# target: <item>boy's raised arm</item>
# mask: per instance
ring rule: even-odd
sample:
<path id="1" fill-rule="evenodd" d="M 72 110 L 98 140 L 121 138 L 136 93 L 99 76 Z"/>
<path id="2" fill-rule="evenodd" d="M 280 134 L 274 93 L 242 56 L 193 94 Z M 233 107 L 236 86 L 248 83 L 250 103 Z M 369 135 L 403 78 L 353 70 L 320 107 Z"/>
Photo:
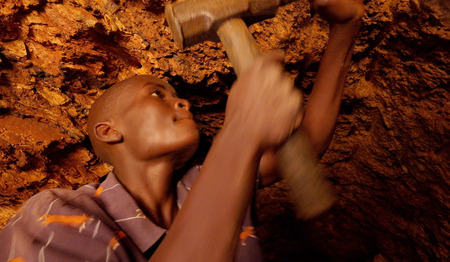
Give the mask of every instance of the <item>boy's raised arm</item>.
<path id="1" fill-rule="evenodd" d="M 342 95 L 353 49 L 356 34 L 359 30 L 362 16 L 364 11 L 362 0 L 316 0 L 311 3 L 314 9 L 324 18 L 330 23 L 330 32 L 327 47 L 322 59 L 312 92 L 309 97 L 305 110 L 305 114 L 302 123 L 300 127 L 308 134 L 312 145 L 316 152 L 320 155 L 325 151 L 331 141 L 334 131 L 340 107 Z"/>
<path id="2" fill-rule="evenodd" d="M 312 7 L 325 19 L 330 23 L 330 32 L 327 47 L 324 54 L 316 77 L 314 86 L 305 108 L 305 112 L 300 127 L 309 137 L 313 149 L 318 155 L 322 155 L 329 145 L 332 139 L 340 107 L 346 76 L 349 68 L 355 37 L 359 30 L 361 21 L 364 11 L 364 6 L 361 0 L 310 0 Z M 280 179 L 277 164 L 274 148 L 265 152 L 262 158 L 260 168 L 262 185 L 268 185 Z"/>
<path id="3" fill-rule="evenodd" d="M 292 127 L 301 105 L 301 95 L 298 90 L 294 89 L 292 80 L 283 73 L 278 56 L 265 56 L 257 60 L 252 68 L 240 77 L 234 85 L 232 89 L 228 100 L 224 125 L 215 140 L 207 156 L 201 171 L 184 204 L 174 221 L 166 237 L 151 259 L 151 261 L 233 261 L 239 232 L 254 188 L 255 176 L 261 154 L 268 147 L 276 146 L 286 139 Z"/>

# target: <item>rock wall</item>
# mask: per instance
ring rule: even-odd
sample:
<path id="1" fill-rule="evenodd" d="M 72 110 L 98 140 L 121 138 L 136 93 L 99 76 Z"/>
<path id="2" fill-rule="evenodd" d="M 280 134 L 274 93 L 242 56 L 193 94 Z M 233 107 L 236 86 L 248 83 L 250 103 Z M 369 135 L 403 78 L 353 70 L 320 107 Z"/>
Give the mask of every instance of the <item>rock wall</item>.
<path id="1" fill-rule="evenodd" d="M 366 0 L 366 12 L 354 55 L 334 140 L 321 162 L 339 197 L 337 204 L 327 213 L 318 218 L 307 221 L 296 221 L 283 181 L 258 192 L 258 229 L 267 261 L 447 261 L 450 255 L 449 196 L 450 189 L 449 89 L 450 3 L 444 0 Z M 182 95 L 193 101 L 193 110 L 202 133 L 202 145 L 193 162 L 200 162 L 214 135 L 221 126 L 227 94 L 235 76 L 220 44 L 208 42 L 180 51 L 174 44 L 164 16 L 164 6 L 167 0 L 1 0 L 0 5 L 0 220 L 2 227 L 25 199 L 42 190 L 55 187 L 74 188 L 96 180 L 111 169 L 93 155 L 85 133 L 86 117 L 91 103 L 113 83 L 136 74 L 152 74 L 169 81 Z M 327 24 L 311 11 L 306 0 L 302 0 L 281 8 L 276 17 L 251 26 L 251 31 L 265 53 L 279 48 L 286 53 L 285 67 L 305 94 L 309 94 L 327 38 Z"/>

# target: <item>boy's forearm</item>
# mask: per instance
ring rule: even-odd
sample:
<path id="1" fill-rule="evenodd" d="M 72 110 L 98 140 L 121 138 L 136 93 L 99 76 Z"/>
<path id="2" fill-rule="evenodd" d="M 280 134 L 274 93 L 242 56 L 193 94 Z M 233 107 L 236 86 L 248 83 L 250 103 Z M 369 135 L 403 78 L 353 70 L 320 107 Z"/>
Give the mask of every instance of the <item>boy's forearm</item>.
<path id="1" fill-rule="evenodd" d="M 167 236 L 153 257 L 154 261 L 233 261 L 235 249 L 240 228 L 253 191 L 257 164 L 259 157 L 257 143 L 253 142 L 251 138 L 240 136 L 241 132 L 225 125 L 216 138 L 205 161 L 201 171 L 182 208 L 179 212 Z"/>
<path id="2" fill-rule="evenodd" d="M 326 50 L 322 59 L 313 90 L 309 97 L 305 110 L 304 117 L 300 126 L 307 134 L 314 150 L 319 155 L 323 154 L 331 141 L 334 131 L 340 107 L 346 76 L 349 68 L 355 37 L 359 30 L 360 26 L 360 21 L 341 24 L 336 24 L 332 25 Z M 265 152 L 260 163 L 261 183 L 264 186 L 269 185 L 280 179 L 278 161 L 274 150 Z"/>
<path id="3" fill-rule="evenodd" d="M 355 37 L 360 27 L 360 22 L 353 22 L 346 24 L 335 24 L 331 26 L 328 44 L 321 63 L 312 92 L 308 100 L 306 107 L 305 114 L 301 127 L 309 136 L 313 147 L 318 154 L 322 154 L 328 146 L 332 138 L 339 111 L 345 82 L 345 78 L 349 68 Z"/>

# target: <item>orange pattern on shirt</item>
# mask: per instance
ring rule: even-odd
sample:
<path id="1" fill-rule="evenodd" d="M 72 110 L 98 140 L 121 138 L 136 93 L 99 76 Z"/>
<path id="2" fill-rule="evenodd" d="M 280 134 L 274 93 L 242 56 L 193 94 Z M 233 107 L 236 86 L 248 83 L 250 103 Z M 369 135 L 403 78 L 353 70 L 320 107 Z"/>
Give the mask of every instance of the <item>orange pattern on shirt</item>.
<path id="1" fill-rule="evenodd" d="M 111 239 L 109 244 L 114 251 L 119 245 L 119 240 L 127 235 L 122 231 L 116 231 L 114 232 L 115 236 Z"/>
<path id="2" fill-rule="evenodd" d="M 245 246 L 246 245 L 246 241 L 248 237 L 252 237 L 256 238 L 254 228 L 253 226 L 245 226 L 244 229 L 245 230 L 241 232 L 240 235 L 241 244 Z"/>
<path id="3" fill-rule="evenodd" d="M 46 226 L 52 223 L 59 223 L 65 225 L 76 227 L 81 225 L 87 221 L 92 219 L 92 218 L 84 214 L 80 216 L 74 215 L 70 216 L 60 215 L 55 215 L 45 214 L 39 218 L 41 219 L 45 226 Z"/>
<path id="4" fill-rule="evenodd" d="M 94 195 L 94 197 L 96 197 L 100 196 L 104 189 L 103 187 L 99 186 L 96 191 Z"/>
<path id="5" fill-rule="evenodd" d="M 23 258 L 21 257 L 17 257 L 8 261 L 9 262 L 25 262 L 27 261 Z"/>

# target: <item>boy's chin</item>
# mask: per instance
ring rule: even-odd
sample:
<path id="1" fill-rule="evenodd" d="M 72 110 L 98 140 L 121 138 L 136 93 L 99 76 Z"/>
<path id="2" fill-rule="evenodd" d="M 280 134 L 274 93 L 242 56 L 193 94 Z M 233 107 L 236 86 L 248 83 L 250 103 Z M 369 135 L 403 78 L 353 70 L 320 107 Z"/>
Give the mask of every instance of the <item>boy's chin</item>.
<path id="1" fill-rule="evenodd" d="M 177 158 L 177 162 L 175 164 L 175 169 L 179 169 L 183 168 L 186 164 L 194 155 L 198 148 L 200 142 L 196 141 L 184 149 L 182 154 L 179 154 Z"/>

